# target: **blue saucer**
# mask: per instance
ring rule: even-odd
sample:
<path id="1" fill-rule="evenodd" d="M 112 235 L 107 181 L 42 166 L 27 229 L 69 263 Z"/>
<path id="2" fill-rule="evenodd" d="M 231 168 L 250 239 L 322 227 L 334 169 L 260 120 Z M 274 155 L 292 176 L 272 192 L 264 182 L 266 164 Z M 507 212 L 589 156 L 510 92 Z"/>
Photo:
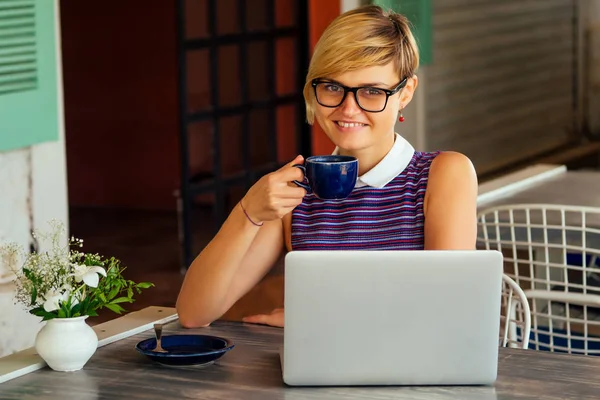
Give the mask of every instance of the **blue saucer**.
<path id="1" fill-rule="evenodd" d="M 156 345 L 156 338 L 150 338 L 139 342 L 136 346 L 136 350 L 150 358 L 152 360 L 165 365 L 176 366 L 201 365 L 207 365 L 212 363 L 221 357 L 235 346 L 230 340 L 218 337 L 206 335 L 163 335 L 161 341 L 161 345 L 168 352 L 164 353 L 152 351 Z"/>

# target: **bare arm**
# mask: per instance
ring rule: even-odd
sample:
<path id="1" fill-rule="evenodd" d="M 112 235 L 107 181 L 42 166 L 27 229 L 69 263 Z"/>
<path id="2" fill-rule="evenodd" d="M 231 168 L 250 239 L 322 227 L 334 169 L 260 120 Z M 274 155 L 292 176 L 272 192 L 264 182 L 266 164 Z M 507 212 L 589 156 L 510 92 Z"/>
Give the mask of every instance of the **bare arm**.
<path id="1" fill-rule="evenodd" d="M 476 220 L 477 208 L 477 177 L 471 161 L 464 155 L 454 152 L 445 152 L 436 157 L 431 166 L 424 206 L 425 220 L 425 250 L 468 250 L 476 248 L 477 224 Z"/>
<path id="2" fill-rule="evenodd" d="M 256 284 L 266 274 L 281 252 L 282 234 L 281 222 L 276 220 L 267 222 L 260 228 L 248 221 L 238 204 L 215 237 L 194 260 L 186 274 L 177 302 L 177 309 L 181 324 L 186 327 L 196 327 L 208 324 L 221 316 L 240 298 Z"/>
<path id="3" fill-rule="evenodd" d="M 302 179 L 302 171 L 288 166 L 264 177 L 251 188 L 242 201 L 251 219 L 258 223 L 264 221 L 263 226 L 256 226 L 245 216 L 240 204 L 237 204 L 217 234 L 195 259 L 186 274 L 176 305 L 181 324 L 186 327 L 194 327 L 205 326 L 221 316 L 240 298 L 262 279 L 280 255 L 284 247 L 283 231 L 281 217 L 289 212 L 300 202 L 305 193 L 304 189 L 288 186 L 288 182 L 294 179 Z M 298 158 L 292 162 L 297 163 L 302 158 Z"/>
<path id="4" fill-rule="evenodd" d="M 247 316 L 243 318 L 243 321 L 248 323 L 263 324 L 278 327 L 284 327 L 284 308 L 276 308 L 269 314 L 259 314 Z M 285 251 L 292 251 L 291 240 L 291 214 L 288 214 L 282 218 L 285 247 Z"/>

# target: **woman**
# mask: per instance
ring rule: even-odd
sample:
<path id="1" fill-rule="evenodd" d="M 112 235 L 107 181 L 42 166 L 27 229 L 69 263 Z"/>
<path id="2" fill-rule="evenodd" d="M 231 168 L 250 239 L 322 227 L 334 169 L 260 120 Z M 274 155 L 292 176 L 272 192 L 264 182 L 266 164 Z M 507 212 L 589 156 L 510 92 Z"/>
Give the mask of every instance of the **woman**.
<path id="1" fill-rule="evenodd" d="M 319 249 L 474 249 L 476 238 L 476 213 L 477 179 L 472 163 L 464 155 L 453 152 L 415 152 L 412 146 L 393 130 L 397 117 L 403 122 L 402 111 L 410 102 L 418 83 L 415 73 L 419 60 L 418 50 L 407 21 L 401 14 L 383 12 L 378 6 L 366 6 L 342 14 L 331 23 L 317 43 L 309 68 L 304 89 L 308 121 L 311 125 L 316 120 L 336 146 L 336 153 L 357 157 L 359 161 L 359 177 L 356 187 L 348 198 L 340 201 L 320 200 L 291 182 L 303 179 L 302 171 L 291 166 L 303 162 L 303 156 L 298 156 L 284 167 L 261 178 L 234 208 L 218 233 L 193 262 L 186 275 L 177 303 L 180 322 L 187 327 L 206 326 L 223 315 L 231 306 L 261 280 L 284 251 Z M 246 317 L 246 322 L 283 326 L 283 309 L 277 309 L 270 314 Z"/>

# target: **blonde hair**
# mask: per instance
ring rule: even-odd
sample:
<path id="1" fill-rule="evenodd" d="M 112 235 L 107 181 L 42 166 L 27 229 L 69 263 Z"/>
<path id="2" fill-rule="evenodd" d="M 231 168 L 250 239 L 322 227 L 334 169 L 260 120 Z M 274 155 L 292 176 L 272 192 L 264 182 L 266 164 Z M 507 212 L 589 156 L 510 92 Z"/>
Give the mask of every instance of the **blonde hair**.
<path id="1" fill-rule="evenodd" d="M 390 11 L 384 12 L 381 7 L 370 5 L 351 10 L 337 17 L 326 29 L 317 43 L 310 63 L 303 91 L 306 106 L 307 120 L 309 124 L 313 124 L 315 112 L 315 98 L 311 83 L 314 79 L 334 76 L 350 71 L 372 66 L 382 66 L 394 61 L 399 78 L 412 77 L 415 73 L 419 64 L 419 54 L 417 45 L 409 26 L 409 21 L 403 15 Z"/>

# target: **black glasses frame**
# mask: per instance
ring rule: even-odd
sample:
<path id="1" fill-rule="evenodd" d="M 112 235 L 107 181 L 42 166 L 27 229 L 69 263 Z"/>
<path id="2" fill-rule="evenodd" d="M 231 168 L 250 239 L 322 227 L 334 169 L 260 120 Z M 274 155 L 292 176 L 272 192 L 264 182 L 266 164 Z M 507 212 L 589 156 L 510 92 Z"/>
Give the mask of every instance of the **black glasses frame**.
<path id="1" fill-rule="evenodd" d="M 389 97 L 397 93 L 406 86 L 408 77 L 405 77 L 397 86 L 392 89 L 387 89 L 371 86 L 349 87 L 343 85 L 337 82 L 324 79 L 313 79 L 311 83 L 317 102 L 322 106 L 330 108 L 335 108 L 340 106 L 344 102 L 346 97 L 349 92 L 353 93 L 357 104 L 364 112 L 378 113 L 384 111 L 387 105 Z M 359 89 L 369 89 L 382 90 L 386 95 L 386 99 L 382 109 L 377 111 L 364 109 L 358 100 L 357 93 Z M 343 96 L 338 104 L 334 106 L 324 104 L 320 102 L 317 93 L 317 85 L 322 83 L 329 83 L 337 85 L 343 88 L 344 92 Z"/>

